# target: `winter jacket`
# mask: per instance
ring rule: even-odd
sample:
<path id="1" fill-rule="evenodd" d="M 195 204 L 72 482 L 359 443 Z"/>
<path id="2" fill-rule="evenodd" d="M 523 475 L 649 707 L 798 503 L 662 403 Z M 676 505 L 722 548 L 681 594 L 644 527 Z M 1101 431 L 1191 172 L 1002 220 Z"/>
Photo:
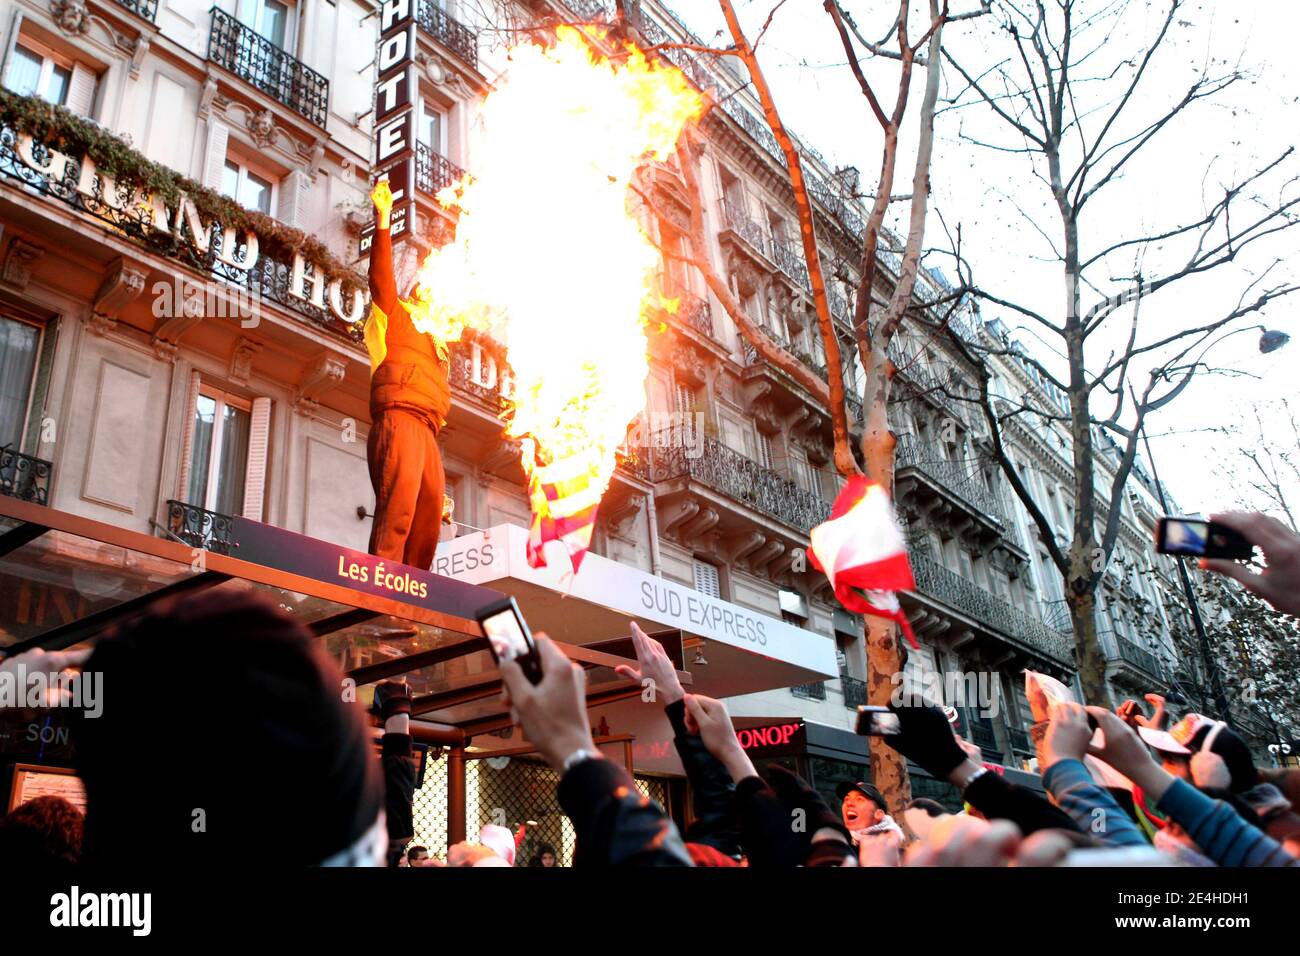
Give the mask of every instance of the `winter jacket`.
<path id="1" fill-rule="evenodd" d="M 732 805 L 735 786 L 726 768 L 711 755 L 698 735 L 690 733 L 685 722 L 685 700 L 679 700 L 667 705 L 664 710 L 674 730 L 674 743 L 691 790 L 693 820 L 685 835 L 686 842 L 709 846 L 728 856 L 737 857 L 741 855 L 740 836 Z"/>
<path id="2" fill-rule="evenodd" d="M 1064 759 L 1052 764 L 1043 776 L 1043 782 L 1059 808 L 1066 812 L 1084 832 L 1093 834 L 1109 846 L 1149 846 L 1146 838 L 1108 791 L 1095 783 L 1084 764 L 1080 760 Z"/>
<path id="3" fill-rule="evenodd" d="M 578 838 L 573 865 L 591 867 L 628 866 L 692 866 L 691 861 L 678 831 L 659 806 L 641 795 L 626 770 L 606 758 L 591 758 L 577 763 L 563 775 L 558 788 L 558 801 L 574 826 Z"/>
<path id="4" fill-rule="evenodd" d="M 396 409 L 408 411 L 426 420 L 435 432 L 445 423 L 450 408 L 449 357 L 446 345 L 416 329 L 407 310 L 399 301 L 394 274 L 392 241 L 389 229 L 377 229 L 370 257 L 369 274 L 372 314 L 367 326 L 366 337 L 373 364 L 370 397 L 370 411 L 373 422 L 381 412 Z"/>
<path id="5" fill-rule="evenodd" d="M 1279 843 L 1248 822 L 1228 803 L 1212 799 L 1181 779 L 1176 779 L 1157 803 L 1157 809 L 1179 824 L 1205 856 L 1221 866 L 1279 867 L 1300 865 L 1300 861 L 1286 852 Z"/>
<path id="6" fill-rule="evenodd" d="M 1057 829 L 1078 830 L 1076 823 L 1063 811 L 1032 790 L 1009 782 L 998 773 L 990 771 L 973 780 L 964 790 L 963 799 L 988 819 L 1008 819 L 1017 825 L 1025 835 L 1044 829 Z"/>

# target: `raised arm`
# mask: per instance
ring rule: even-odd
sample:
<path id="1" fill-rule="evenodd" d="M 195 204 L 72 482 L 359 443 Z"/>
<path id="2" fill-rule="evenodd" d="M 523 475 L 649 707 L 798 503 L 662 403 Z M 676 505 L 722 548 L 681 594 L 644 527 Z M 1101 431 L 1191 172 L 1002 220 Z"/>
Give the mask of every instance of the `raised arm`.
<path id="1" fill-rule="evenodd" d="M 397 306 L 398 296 L 394 272 L 392 240 L 390 230 L 393 199 L 387 180 L 380 180 L 372 191 L 371 198 L 376 210 L 376 231 L 370 252 L 368 273 L 369 287 L 372 302 L 387 316 L 392 316 Z"/>

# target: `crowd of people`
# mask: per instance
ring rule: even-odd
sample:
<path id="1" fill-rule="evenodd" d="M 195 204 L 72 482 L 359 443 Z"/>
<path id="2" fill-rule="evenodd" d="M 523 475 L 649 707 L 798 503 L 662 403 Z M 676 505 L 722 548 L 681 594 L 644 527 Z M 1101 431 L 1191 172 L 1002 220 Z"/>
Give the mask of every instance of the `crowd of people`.
<path id="1" fill-rule="evenodd" d="M 599 754 L 589 726 L 584 673 L 544 634 L 536 635 L 543 677 L 534 685 L 514 661 L 500 663 L 505 701 L 528 741 L 559 775 L 557 799 L 576 833 L 575 866 L 800 866 L 1105 865 L 1297 866 L 1300 856 L 1300 770 L 1258 767 L 1244 741 L 1226 724 L 1191 712 L 1175 722 L 1158 694 L 1111 709 L 1085 706 L 1026 682 L 1044 793 L 1015 784 L 982 762 L 979 749 L 958 735 L 943 708 L 923 703 L 891 704 L 898 730 L 882 738 L 900 755 L 961 793 L 961 813 L 924 798 L 893 807 L 869 781 L 842 787 L 837 808 L 798 775 L 777 765 L 760 775 L 739 741 L 724 702 L 685 691 L 664 648 L 632 625 L 637 662 L 618 668 L 625 678 L 654 681 L 691 793 L 690 824 L 680 830 L 661 807 L 641 794 L 624 768 Z M 22 654 L 26 667 L 80 666 L 98 672 L 113 698 L 100 716 L 75 722 L 76 770 L 86 788 L 86 816 L 57 796 L 33 799 L 0 819 L 0 860 L 32 867 L 60 868 L 79 864 L 242 866 L 252 859 L 298 865 L 514 866 L 519 846 L 509 829 L 491 824 L 438 860 L 414 841 L 411 695 L 406 683 L 378 684 L 368 716 L 344 698 L 342 676 L 305 628 L 254 594 L 209 593 L 154 610 L 84 651 Z M 1264 573 L 1221 567 L 1284 613 L 1300 613 L 1300 537 L 1262 516 L 1226 516 L 1266 554 Z M 541 845 L 530 865 L 556 865 L 555 848 Z"/>

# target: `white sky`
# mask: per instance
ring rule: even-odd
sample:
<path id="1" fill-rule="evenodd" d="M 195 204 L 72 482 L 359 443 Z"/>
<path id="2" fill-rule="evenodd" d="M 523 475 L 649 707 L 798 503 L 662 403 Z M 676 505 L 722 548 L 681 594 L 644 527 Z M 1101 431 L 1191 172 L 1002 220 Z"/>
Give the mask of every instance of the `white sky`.
<path id="1" fill-rule="evenodd" d="M 1219 75 L 1237 65 L 1250 75 L 1210 103 L 1195 104 L 1153 140 L 1082 220 L 1084 252 L 1200 217 L 1226 185 L 1296 144 L 1300 127 L 1300 71 L 1294 56 L 1300 6 L 1288 0 L 1244 0 L 1230 3 L 1187 2 L 1128 110 L 1127 132 L 1134 132 L 1180 98 L 1202 68 Z M 1027 158 L 973 146 L 959 134 L 1012 147 L 1018 145 L 981 105 L 938 116 L 926 247 L 947 247 L 937 211 L 951 229 L 961 223 L 964 250 L 980 286 L 1056 320 L 1063 298 L 1060 268 L 1045 241 L 1016 209 L 1017 204 L 1054 240 L 1061 232 L 1046 186 L 1033 176 Z M 1300 397 L 1293 369 L 1300 367 L 1299 293 L 1274 303 L 1242 324 L 1262 323 L 1296 336 L 1290 347 L 1266 356 L 1257 353 L 1257 333 L 1244 332 L 1214 347 L 1213 363 L 1257 376 L 1204 376 L 1147 423 L 1160 474 L 1185 511 L 1213 512 L 1236 503 L 1236 493 L 1214 463 L 1234 458 L 1234 444 L 1206 430 L 1234 425 L 1251 402 L 1263 403 L 1272 415 L 1280 396 Z M 857 165 L 866 191 L 874 188 L 880 161 L 881 132 L 846 65 L 836 32 L 820 0 L 786 0 L 760 47 L 760 57 L 786 123 L 834 165 Z M 1260 271 L 1280 258 L 1264 285 L 1300 280 L 1300 228 L 1260 244 L 1236 263 L 1158 293 L 1143 301 L 1141 343 L 1190 325 L 1204 324 L 1229 311 Z M 1119 95 L 1127 57 L 1138 55 L 1163 19 L 1167 3 L 1133 0 L 1119 28 L 1094 59 L 1095 72 L 1121 71 L 1113 81 L 1076 85 L 1080 111 L 1098 110 Z M 949 25 L 944 44 L 973 76 L 1015 51 L 986 18 Z M 675 0 L 675 12 L 705 41 L 722 48 L 731 42 L 714 0 Z M 910 192 L 916 116 L 924 73 L 916 71 L 894 193 Z M 846 7 L 869 37 L 883 36 L 897 5 L 889 0 L 848 0 Z M 897 90 L 897 63 L 880 59 L 864 65 L 880 99 L 891 104 Z M 986 304 L 983 315 L 1003 318 L 1054 371 L 1060 369 L 1030 331 L 1016 316 Z M 1113 317 L 1113 332 L 1090 339 L 1089 366 L 1104 363 L 1114 335 L 1126 333 L 1130 312 Z M 752 40 L 776 0 L 738 0 L 738 10 Z M 1189 250 L 1183 246 L 1149 251 L 1143 263 L 1143 275 L 1157 276 Z M 925 4 L 913 3 L 913 38 L 924 30 Z M 1132 256 L 1109 263 L 1119 276 L 1134 274 Z M 954 94 L 962 78 L 948 68 L 943 91 Z M 926 260 L 954 276 L 951 256 Z M 976 0 L 951 0 L 954 13 L 978 7 Z M 1286 177 L 1269 180 L 1276 197 Z M 1293 156 L 1289 174 L 1300 173 L 1300 160 Z M 1080 5 L 1089 11 L 1104 5 L 1095 0 Z M 891 212 L 906 215 L 905 202 Z"/>

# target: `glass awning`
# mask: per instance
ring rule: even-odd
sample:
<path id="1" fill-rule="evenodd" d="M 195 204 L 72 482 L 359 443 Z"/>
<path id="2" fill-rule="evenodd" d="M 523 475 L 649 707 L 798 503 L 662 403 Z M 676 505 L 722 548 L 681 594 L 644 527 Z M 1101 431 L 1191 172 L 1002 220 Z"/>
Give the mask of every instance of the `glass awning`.
<path id="1" fill-rule="evenodd" d="M 361 700 L 378 681 L 402 677 L 411 685 L 417 726 L 468 736 L 502 730 L 512 724 L 501 698 L 501 681 L 473 612 L 504 596 L 498 591 L 380 560 L 363 553 L 240 518 L 234 519 L 231 554 L 212 552 L 12 498 L 0 497 L 0 653 L 6 656 L 37 647 L 56 649 L 90 645 L 108 630 L 148 611 L 163 601 L 208 590 L 257 591 L 311 631 L 322 648 L 357 685 Z M 640 694 L 640 685 L 615 674 L 614 666 L 633 661 L 592 648 L 560 643 L 563 650 L 588 670 L 588 696 L 591 707 Z M 352 585 L 356 568 L 367 568 L 368 590 Z"/>

